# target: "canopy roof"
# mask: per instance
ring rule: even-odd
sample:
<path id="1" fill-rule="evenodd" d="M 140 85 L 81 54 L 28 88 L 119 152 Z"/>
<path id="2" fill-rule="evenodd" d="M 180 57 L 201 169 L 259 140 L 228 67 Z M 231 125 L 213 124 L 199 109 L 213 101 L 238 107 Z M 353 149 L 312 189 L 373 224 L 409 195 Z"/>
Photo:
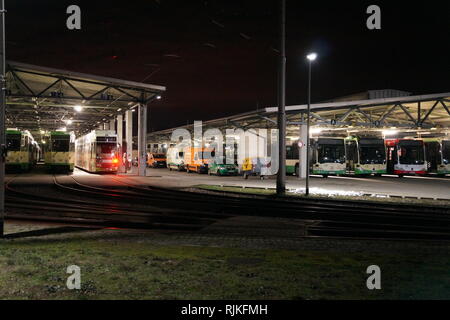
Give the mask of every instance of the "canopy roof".
<path id="1" fill-rule="evenodd" d="M 370 131 L 394 127 L 399 129 L 426 130 L 432 129 L 437 131 L 450 130 L 450 92 L 445 93 L 359 100 L 320 103 L 311 105 L 311 125 L 331 130 L 335 130 L 352 128 Z M 248 129 L 253 128 L 277 128 L 277 107 L 268 107 L 266 108 L 203 122 L 204 130 L 208 128 L 217 128 L 221 129 L 234 128 Z M 287 134 L 297 136 L 299 132 L 299 125 L 306 123 L 307 105 L 286 106 L 287 124 Z M 175 128 L 149 133 L 149 142 L 166 142 L 170 140 L 170 135 Z M 193 124 L 179 127 L 193 130 Z"/>
<path id="2" fill-rule="evenodd" d="M 8 60 L 6 77 L 7 81 L 7 92 L 6 125 L 29 130 L 33 132 L 44 130 L 55 130 L 59 128 L 66 127 L 68 131 L 72 130 L 79 134 L 89 131 L 103 123 L 108 122 L 119 114 L 140 104 L 146 104 L 159 97 L 165 91 L 166 87 L 142 83 L 63 70 L 21 63 Z M 81 112 L 76 110 L 75 106 L 82 106 Z"/>

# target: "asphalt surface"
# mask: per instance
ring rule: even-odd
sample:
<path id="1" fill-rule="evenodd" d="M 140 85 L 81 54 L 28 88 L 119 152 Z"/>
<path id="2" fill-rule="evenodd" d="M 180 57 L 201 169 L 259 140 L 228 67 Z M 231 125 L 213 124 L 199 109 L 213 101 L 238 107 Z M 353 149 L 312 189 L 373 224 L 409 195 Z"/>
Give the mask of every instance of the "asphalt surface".
<path id="1" fill-rule="evenodd" d="M 313 176 L 310 180 L 311 194 L 340 195 L 374 194 L 426 198 L 450 199 L 450 176 L 442 178 L 434 177 L 407 177 L 399 178 L 395 176 L 369 177 L 365 178 L 355 177 L 331 177 L 325 178 Z M 136 175 L 136 167 L 133 171 L 126 174 L 111 175 L 107 174 L 91 174 L 76 168 L 73 174 L 79 182 L 94 185 L 108 187 L 118 186 L 121 177 L 125 178 L 123 182 L 139 185 L 146 185 L 170 188 L 187 188 L 202 184 L 214 185 L 265 188 L 276 188 L 276 177 L 269 177 L 263 180 L 254 176 L 245 181 L 242 176 L 210 176 L 203 174 L 170 171 L 164 168 L 158 169 L 147 169 L 147 177 L 140 177 Z M 27 184 L 49 183 L 52 176 L 36 168 L 33 172 L 18 174 L 7 174 L 6 181 L 12 176 Z M 287 188 L 303 193 L 305 181 L 294 176 L 287 176 Z M 64 179 L 65 174 L 57 175 Z"/>
<path id="2" fill-rule="evenodd" d="M 360 193 L 416 197 L 427 198 L 450 199 L 450 176 L 442 178 L 434 177 L 407 177 L 399 178 L 395 176 L 369 177 L 365 178 L 359 177 L 333 177 L 323 178 L 319 176 L 312 176 L 310 182 L 311 194 L 326 194 L 357 195 Z M 230 186 L 239 186 L 265 188 L 275 188 L 276 184 L 276 177 L 270 177 L 262 180 L 254 176 L 245 181 L 242 176 L 209 176 L 205 174 L 190 173 L 173 171 L 166 169 L 147 169 L 147 177 L 138 177 L 134 175 L 135 167 L 134 171 L 129 175 L 129 179 L 139 184 L 144 184 L 172 188 L 184 188 L 202 184 Z M 287 176 L 287 189 L 295 189 L 301 192 L 304 190 L 305 181 L 295 176 Z M 81 171 L 74 171 L 75 175 L 88 179 L 89 174 Z"/>

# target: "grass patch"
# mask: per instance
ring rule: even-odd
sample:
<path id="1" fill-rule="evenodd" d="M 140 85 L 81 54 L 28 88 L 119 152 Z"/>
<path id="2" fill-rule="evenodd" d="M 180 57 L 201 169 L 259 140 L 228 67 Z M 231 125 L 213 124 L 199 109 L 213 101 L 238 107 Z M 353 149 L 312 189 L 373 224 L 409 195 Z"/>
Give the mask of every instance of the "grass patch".
<path id="1" fill-rule="evenodd" d="M 387 254 L 373 253 L 351 253 L 320 251 L 249 249 L 193 246 L 172 246 L 155 245 L 150 241 L 143 242 L 140 238 L 121 238 L 115 235 L 113 240 L 108 238 L 108 231 L 97 235 L 93 239 L 74 236 L 66 239 L 40 239 L 0 240 L 0 299 L 411 299 L 450 299 L 450 261 L 446 254 L 430 255 L 419 251 L 407 254 L 399 252 Z M 369 291 L 366 287 L 366 268 L 373 264 L 380 265 L 382 272 L 382 291 Z M 66 285 L 66 267 L 74 264 L 81 267 L 82 290 L 67 290 Z"/>
<path id="2" fill-rule="evenodd" d="M 444 200 L 419 199 L 405 198 L 400 198 L 394 197 L 390 198 L 380 197 L 358 196 L 351 196 L 335 195 L 331 196 L 311 195 L 307 199 L 315 199 L 319 200 L 324 199 L 328 199 L 350 201 L 357 201 L 379 203 L 390 203 L 412 205 L 439 207 L 450 208 L 450 201 Z M 228 186 L 208 185 L 202 184 L 194 186 L 194 188 L 211 191 L 225 192 L 237 194 L 242 193 L 247 194 L 273 196 L 277 195 L 275 189 L 265 189 L 246 187 L 245 188 L 232 186 Z M 305 195 L 291 192 L 287 192 L 285 196 L 296 198 L 306 198 Z"/>

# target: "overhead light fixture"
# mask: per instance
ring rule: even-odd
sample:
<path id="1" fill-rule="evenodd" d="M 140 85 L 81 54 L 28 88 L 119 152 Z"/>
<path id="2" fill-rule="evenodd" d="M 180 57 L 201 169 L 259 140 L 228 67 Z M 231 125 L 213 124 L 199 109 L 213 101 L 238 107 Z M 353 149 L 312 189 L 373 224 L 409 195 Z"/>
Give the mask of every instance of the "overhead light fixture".
<path id="1" fill-rule="evenodd" d="M 73 121 L 69 119 L 70 120 L 65 120 L 66 124 L 71 125 Z"/>
<path id="2" fill-rule="evenodd" d="M 315 53 L 311 53 L 307 55 L 307 59 L 311 61 L 313 61 L 317 58 L 317 54 Z"/>
<path id="3" fill-rule="evenodd" d="M 384 130 L 381 132 L 385 135 L 394 135 L 398 133 L 398 130 L 394 130 L 390 129 L 392 130 Z"/>
<path id="4" fill-rule="evenodd" d="M 83 109 L 83 107 L 79 105 L 75 105 L 77 106 L 74 106 L 74 110 L 77 112 L 81 112 Z"/>
<path id="5" fill-rule="evenodd" d="M 158 100 L 160 100 L 162 98 L 161 95 L 157 95 L 156 98 Z"/>
<path id="6" fill-rule="evenodd" d="M 322 129 L 317 127 L 313 127 L 315 128 L 311 128 L 310 131 L 311 134 L 317 134 L 322 132 Z"/>

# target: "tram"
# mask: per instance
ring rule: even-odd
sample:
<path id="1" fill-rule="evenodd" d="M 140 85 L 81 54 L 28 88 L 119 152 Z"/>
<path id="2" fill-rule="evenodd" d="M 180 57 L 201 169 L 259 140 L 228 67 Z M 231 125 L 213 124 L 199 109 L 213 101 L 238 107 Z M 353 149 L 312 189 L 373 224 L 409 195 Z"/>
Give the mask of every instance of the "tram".
<path id="1" fill-rule="evenodd" d="M 427 172 L 427 163 L 425 159 L 425 146 L 423 140 L 413 139 L 386 139 L 385 142 L 387 149 L 387 156 L 388 172 L 395 174 L 402 178 L 405 175 L 425 175 Z"/>
<path id="2" fill-rule="evenodd" d="M 47 170 L 52 171 L 56 171 L 73 172 L 74 168 L 75 155 L 74 152 L 75 137 L 73 133 L 69 133 L 61 131 L 54 131 L 48 133 L 44 138 L 44 160 Z"/>
<path id="3" fill-rule="evenodd" d="M 104 172 L 117 173 L 120 160 L 119 149 L 116 132 L 112 130 L 95 130 L 75 140 L 75 163 L 78 168 L 91 172 Z"/>
<path id="4" fill-rule="evenodd" d="M 312 173 L 326 177 L 330 175 L 342 175 L 346 174 L 346 166 L 345 143 L 345 138 L 340 138 L 330 137 L 328 138 L 320 138 L 313 140 L 312 157 Z"/>
<path id="5" fill-rule="evenodd" d="M 38 144 L 33 137 L 29 131 L 22 131 L 18 129 L 6 129 L 6 143 L 7 153 L 5 167 L 6 171 L 27 171 L 31 169 L 37 162 L 39 157 L 40 149 Z"/>

